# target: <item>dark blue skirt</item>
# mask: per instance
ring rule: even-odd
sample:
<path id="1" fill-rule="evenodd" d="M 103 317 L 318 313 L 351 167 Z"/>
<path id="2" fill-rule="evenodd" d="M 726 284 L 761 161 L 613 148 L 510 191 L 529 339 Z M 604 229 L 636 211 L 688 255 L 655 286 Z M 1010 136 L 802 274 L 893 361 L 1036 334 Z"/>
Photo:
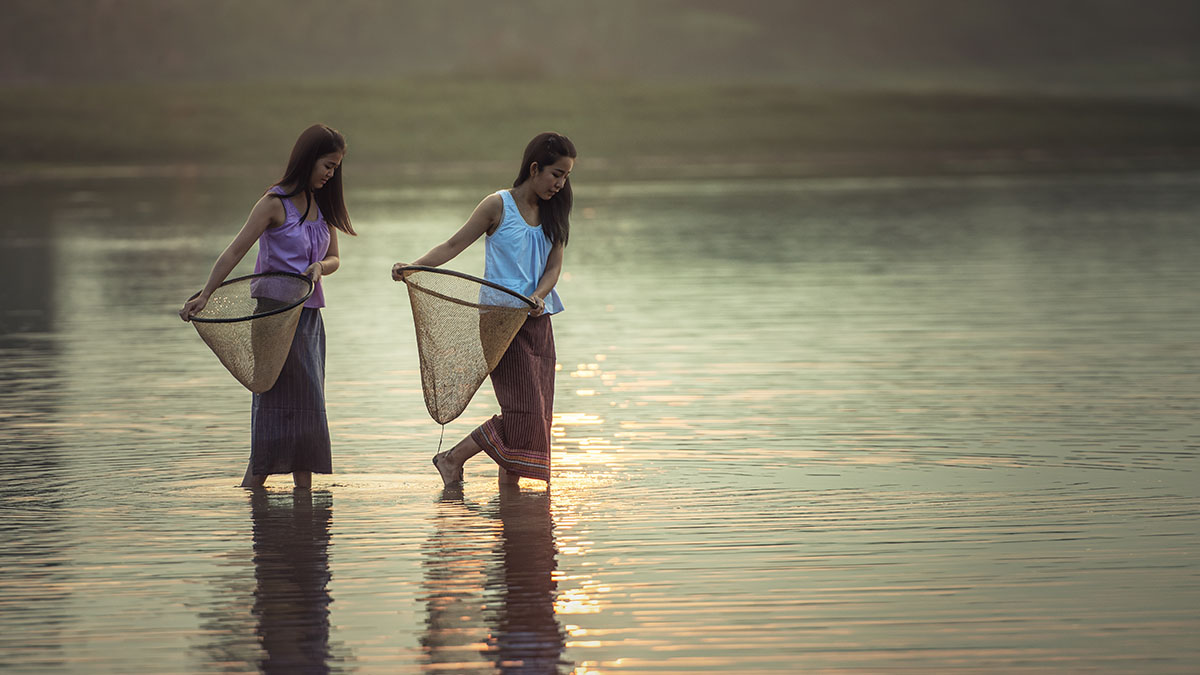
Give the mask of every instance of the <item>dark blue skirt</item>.
<path id="1" fill-rule="evenodd" d="M 261 394 L 254 394 L 252 406 L 251 471 L 255 476 L 306 471 L 317 473 L 332 473 L 331 446 L 324 399 L 325 333 L 319 309 L 306 307 L 302 311 L 289 353 L 278 379 L 271 389 Z"/>

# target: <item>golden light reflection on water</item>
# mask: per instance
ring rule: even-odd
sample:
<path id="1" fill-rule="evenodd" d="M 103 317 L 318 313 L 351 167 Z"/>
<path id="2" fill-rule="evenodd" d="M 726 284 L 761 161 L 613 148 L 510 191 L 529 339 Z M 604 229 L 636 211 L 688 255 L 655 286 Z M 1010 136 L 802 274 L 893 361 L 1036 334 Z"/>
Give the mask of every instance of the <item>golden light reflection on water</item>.
<path id="1" fill-rule="evenodd" d="M 554 460 L 556 465 L 566 470 L 615 468 L 618 462 L 618 454 L 622 448 L 605 435 L 602 428 L 605 424 L 604 418 L 590 413 L 556 413 L 552 433 Z"/>
<path id="2" fill-rule="evenodd" d="M 928 670 L 1033 671 L 1192 672 L 1197 659 L 1195 461 L 1195 250 L 1195 179 L 1139 214 L 1159 223 L 1102 232 L 1109 189 L 1049 195 L 1072 208 L 1053 218 L 1021 203 L 1018 230 L 970 207 L 1038 194 L 1040 183 L 981 193 L 955 183 L 937 198 L 955 212 L 898 224 L 912 209 L 834 221 L 822 194 L 812 189 L 757 230 L 748 222 L 721 254 L 694 245 L 754 209 L 728 210 L 694 193 L 711 228 L 693 238 L 694 223 L 650 199 L 622 237 L 581 229 L 562 288 L 572 310 L 555 327 L 559 350 L 552 486 L 522 480 L 520 500 L 503 500 L 488 459 L 471 460 L 461 496 L 445 495 L 429 461 L 440 431 L 424 411 L 404 304 L 385 305 L 374 291 L 393 251 L 442 234 L 446 220 L 382 218 L 357 220 L 371 236 L 345 242 L 346 266 L 330 282 L 328 407 L 338 473 L 315 481 L 335 496 L 305 547 L 303 529 L 269 531 L 235 486 L 245 463 L 248 402 L 187 326 L 168 321 L 178 296 L 204 275 L 229 234 L 201 222 L 129 224 L 120 209 L 71 209 L 70 220 L 53 222 L 50 253 L 23 269 L 48 292 L 26 307 L 47 317 L 29 343 L 3 343 L 6 368 L 0 395 L 4 545 L 0 554 L 0 651 L 21 669 L 63 672 L 187 672 L 198 669 L 255 670 L 263 651 L 260 628 L 278 653 L 294 655 L 295 615 L 307 623 L 331 670 L 374 672 L 743 672 Z M 450 442 L 496 410 L 487 384 L 463 417 L 445 430 Z M 660 239 L 652 272 L 625 246 L 640 237 Z M 155 284 L 126 274 L 130 250 L 162 253 L 141 258 Z M 1132 182 L 1121 202 L 1154 193 L 1155 183 Z M 289 480 L 268 490 L 270 501 L 291 500 Z M 983 221 L 989 226 L 966 238 L 958 224 Z M 295 580 L 290 563 L 319 560 Z M 134 344 L 138 360 L 114 358 Z M 791 246 L 762 248 L 782 236 Z"/>
<path id="3" fill-rule="evenodd" d="M 600 600 L 589 595 L 586 589 L 582 588 L 565 590 L 561 592 L 555 602 L 555 612 L 560 615 L 583 614 L 592 614 L 599 613 L 602 608 Z M 564 547 L 561 552 L 565 555 L 584 555 L 586 551 L 578 548 Z M 574 581 L 585 583 L 589 582 L 588 578 L 572 577 L 564 577 L 561 581 L 568 582 Z"/>

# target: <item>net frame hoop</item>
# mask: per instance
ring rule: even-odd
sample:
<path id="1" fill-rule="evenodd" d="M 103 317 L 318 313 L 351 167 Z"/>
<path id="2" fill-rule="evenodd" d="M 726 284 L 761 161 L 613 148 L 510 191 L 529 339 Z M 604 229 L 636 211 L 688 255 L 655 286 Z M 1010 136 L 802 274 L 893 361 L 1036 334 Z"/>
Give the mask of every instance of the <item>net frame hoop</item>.
<path id="1" fill-rule="evenodd" d="M 219 285 L 218 289 L 237 282 L 258 277 L 274 277 L 283 276 L 304 280 L 308 285 L 308 289 L 302 298 L 284 307 L 259 314 L 253 314 L 245 317 L 225 318 L 204 318 L 197 316 L 193 316 L 189 319 L 194 322 L 207 323 L 235 323 L 270 316 L 288 311 L 303 303 L 307 302 L 315 291 L 315 284 L 311 278 L 306 275 L 290 272 L 265 272 L 241 276 L 227 280 Z M 202 291 L 198 291 L 190 297 L 189 301 L 199 296 Z"/>
<path id="2" fill-rule="evenodd" d="M 475 282 L 511 295 L 525 303 L 532 309 L 536 307 L 536 303 L 526 296 L 496 283 L 469 274 L 442 268 L 419 265 L 408 265 L 400 268 L 399 272 L 410 271 L 423 271 L 452 276 Z M 423 288 L 417 287 L 420 291 L 440 296 L 441 295 Z M 443 298 L 462 304 L 467 304 L 452 298 Z M 406 286 L 413 287 L 405 280 Z"/>

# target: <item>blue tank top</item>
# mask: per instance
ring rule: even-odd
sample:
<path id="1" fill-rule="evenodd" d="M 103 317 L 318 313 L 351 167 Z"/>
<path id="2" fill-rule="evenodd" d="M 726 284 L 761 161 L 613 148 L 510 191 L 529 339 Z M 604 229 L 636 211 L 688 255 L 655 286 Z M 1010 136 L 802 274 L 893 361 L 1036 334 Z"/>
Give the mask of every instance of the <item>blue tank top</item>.
<path id="1" fill-rule="evenodd" d="M 541 225 L 533 227 L 524 220 L 509 190 L 503 190 L 496 193 L 501 196 L 504 206 L 501 222 L 493 233 L 487 236 L 485 242 L 485 265 L 484 278 L 527 296 L 531 296 L 546 269 L 549 254 L 552 246 Z M 563 306 L 556 290 L 552 290 L 545 300 L 545 314 L 553 314 L 563 311 Z"/>

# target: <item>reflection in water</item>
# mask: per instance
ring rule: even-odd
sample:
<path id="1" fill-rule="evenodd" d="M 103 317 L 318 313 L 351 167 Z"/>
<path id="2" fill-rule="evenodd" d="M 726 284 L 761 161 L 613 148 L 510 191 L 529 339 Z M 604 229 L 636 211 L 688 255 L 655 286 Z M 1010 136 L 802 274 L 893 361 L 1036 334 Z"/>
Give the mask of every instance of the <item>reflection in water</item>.
<path id="1" fill-rule="evenodd" d="M 488 655 L 503 672 L 555 672 L 564 646 L 564 636 L 554 612 L 556 555 L 549 491 L 527 493 L 514 486 L 501 486 L 497 514 L 502 524 L 501 538 L 493 559 L 498 564 L 488 571 L 488 588 L 500 593 L 502 600 L 498 608 L 487 613 L 494 630 L 488 642 Z"/>
<path id="2" fill-rule="evenodd" d="M 63 379 L 60 364 L 63 351 L 56 336 L 55 250 L 47 231 L 55 201 L 49 198 L 13 199 L 9 190 L 0 191 L 5 208 L 0 214 L 0 231 L 7 253 L 5 290 L 0 295 L 0 543 L 0 614 L 4 619 L 0 634 L 0 670 L 10 661 L 55 673 L 64 669 L 64 646 L 69 643 L 71 593 L 66 569 L 71 557 L 69 510 L 72 497 L 66 475 L 64 451 L 59 429 L 65 421 L 62 413 Z"/>
<path id="3" fill-rule="evenodd" d="M 0 630 L 0 671 L 8 659 L 47 672 L 62 672 L 64 665 L 63 650 L 70 642 L 72 592 L 66 567 L 71 560 L 70 525 L 66 516 L 70 501 L 61 480 L 61 450 L 51 442 L 6 446 L 0 442 L 0 542 L 0 616 L 3 620 Z M 18 416 L 27 412 L 19 408 L 11 413 Z M 28 414 L 41 414 L 41 410 L 30 410 Z"/>
<path id="4" fill-rule="evenodd" d="M 257 631 L 265 654 L 259 665 L 265 673 L 330 673 L 329 616 L 330 595 L 327 588 L 330 577 L 328 550 L 332 503 L 331 493 L 297 489 L 290 495 L 275 494 L 258 489 L 251 498 L 255 574 L 257 582 L 253 612 L 258 621 Z"/>
<path id="5" fill-rule="evenodd" d="M 450 669 L 520 673 L 558 673 L 565 644 L 564 634 L 553 609 L 558 589 L 554 576 L 557 563 L 549 492 L 524 492 L 515 486 L 501 486 L 499 495 L 483 509 L 463 501 L 460 489 L 445 489 L 437 519 L 437 529 L 425 550 L 427 621 L 423 644 L 431 671 Z M 489 553 L 481 534 L 495 537 Z M 491 668 L 474 660 L 479 653 L 492 663 Z"/>
<path id="6" fill-rule="evenodd" d="M 485 601 L 483 597 L 485 569 L 485 536 L 489 528 L 481 525 L 476 506 L 463 501 L 461 489 L 452 487 L 445 490 L 437 511 L 435 531 L 423 548 L 423 565 L 425 578 L 426 630 L 420 641 L 431 670 L 480 667 L 471 661 L 475 651 L 474 645 L 483 631 L 482 611 Z"/>
<path id="7" fill-rule="evenodd" d="M 1183 174 L 937 179 L 851 186 L 752 178 L 710 186 L 681 181 L 593 188 L 579 199 L 602 214 L 580 230 L 564 285 L 574 308 L 562 325 L 552 518 L 499 498 L 492 482 L 466 484 L 467 496 L 429 503 L 441 484 L 423 452 L 396 452 L 412 439 L 438 443 L 423 405 L 407 300 L 381 287 L 378 275 L 410 241 L 432 239 L 462 216 L 436 195 L 376 198 L 362 227 L 377 234 L 348 248 L 335 288 L 342 321 L 329 323 L 341 355 L 329 399 L 340 401 L 337 548 L 332 550 L 327 494 L 306 506 L 279 492 L 253 502 L 228 477 L 229 460 L 243 451 L 246 396 L 174 312 L 245 204 L 245 181 L 207 184 L 193 203 L 177 198 L 173 181 L 0 187 L 0 222 L 15 274 L 0 303 L 0 672 L 161 673 L 284 671 L 288 659 L 316 671 L 480 673 L 558 668 L 602 672 L 852 672 L 1195 672 L 1200 655 L 1200 509 L 1200 358 L 1199 173 Z M 487 387 L 466 417 L 490 415 Z"/>

